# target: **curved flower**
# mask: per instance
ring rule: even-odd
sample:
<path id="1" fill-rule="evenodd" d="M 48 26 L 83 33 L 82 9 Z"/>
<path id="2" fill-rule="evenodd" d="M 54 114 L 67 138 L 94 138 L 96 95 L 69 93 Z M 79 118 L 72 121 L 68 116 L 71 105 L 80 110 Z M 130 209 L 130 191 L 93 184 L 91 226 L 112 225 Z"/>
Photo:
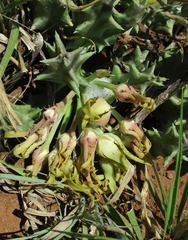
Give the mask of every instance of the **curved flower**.
<path id="1" fill-rule="evenodd" d="M 112 163 L 121 168 L 122 171 L 126 172 L 130 164 L 130 163 L 128 160 L 128 159 L 136 161 L 136 162 L 145 163 L 144 160 L 141 159 L 137 157 L 127 150 L 122 141 L 117 135 L 110 133 L 104 133 L 98 137 L 98 142 L 96 150 L 97 153 L 102 157 L 110 159 L 112 162 Z"/>
<path id="2" fill-rule="evenodd" d="M 27 168 L 28 170 L 32 170 L 32 177 L 36 177 L 38 173 L 39 172 L 40 172 L 42 168 L 45 164 L 47 159 L 47 156 L 49 152 L 48 149 L 41 146 L 33 152 L 32 157 L 32 165 L 28 166 Z"/>
<path id="3" fill-rule="evenodd" d="M 44 143 L 47 139 L 49 132 L 49 127 L 44 127 L 43 129 L 39 130 L 35 133 L 31 134 L 25 141 L 20 144 L 19 144 L 15 147 L 13 152 L 15 156 L 19 158 L 23 158 L 25 159 L 29 157 L 30 153 L 31 153 L 38 147 Z"/>
<path id="4" fill-rule="evenodd" d="M 147 137 L 145 136 L 144 131 L 139 128 L 136 122 L 132 119 L 123 119 L 119 121 L 119 129 L 121 133 L 125 134 L 125 140 L 127 136 L 132 136 L 132 139 L 137 140 L 140 150 L 141 151 L 145 154 L 148 153 L 151 147 L 151 143 Z"/>
<path id="5" fill-rule="evenodd" d="M 78 168 L 80 172 L 84 173 L 83 170 L 86 169 L 90 169 L 90 170 L 94 168 L 94 160 L 95 152 L 97 144 L 98 139 L 97 136 L 93 130 L 89 128 L 86 128 L 85 131 L 82 132 L 80 137 L 81 149 L 81 153 L 77 161 L 77 168 Z"/>
<path id="6" fill-rule="evenodd" d="M 118 85 L 113 89 L 116 98 L 122 102 L 131 103 L 136 103 L 140 105 L 140 106 L 149 110 L 149 111 L 153 111 L 156 109 L 156 105 L 154 99 L 153 99 L 149 97 L 145 97 L 139 94 L 132 86 L 128 84 L 123 83 Z"/>
<path id="7" fill-rule="evenodd" d="M 100 98 L 94 98 L 87 101 L 87 102 L 82 109 L 82 114 L 83 118 L 82 125 L 83 130 L 84 130 L 88 122 L 95 125 L 102 126 L 106 125 L 109 121 L 111 114 L 111 107 L 103 98 L 99 97 Z"/>
<path id="8" fill-rule="evenodd" d="M 96 174 L 96 170 L 94 166 L 94 162 L 95 152 L 97 145 L 98 140 L 97 136 L 93 130 L 89 128 L 86 128 L 85 131 L 83 131 L 80 138 L 81 148 L 81 152 L 76 163 L 76 164 L 78 171 L 82 173 L 85 177 L 87 181 L 84 183 L 87 184 L 90 188 L 94 189 L 92 190 L 98 194 L 99 194 L 100 190 L 100 186 L 103 185 L 102 179 L 104 179 L 104 176 L 102 175 L 98 175 Z"/>
<path id="9" fill-rule="evenodd" d="M 48 182 L 52 182 L 53 179 L 55 179 L 55 177 L 61 177 L 63 182 L 64 181 L 65 181 L 69 174 L 69 172 L 72 172 L 73 170 L 73 162 L 71 158 L 71 155 L 76 145 L 76 136 L 75 132 L 67 132 L 62 135 L 59 140 L 59 149 L 53 150 L 51 154 L 49 155 L 48 162 L 49 166 L 50 178 Z"/>

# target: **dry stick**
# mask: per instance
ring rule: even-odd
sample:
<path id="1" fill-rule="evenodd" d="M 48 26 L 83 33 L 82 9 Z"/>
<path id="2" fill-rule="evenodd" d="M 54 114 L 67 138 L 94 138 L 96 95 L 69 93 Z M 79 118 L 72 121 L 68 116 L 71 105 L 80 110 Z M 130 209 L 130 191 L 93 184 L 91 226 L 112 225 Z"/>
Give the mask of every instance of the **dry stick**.
<path id="1" fill-rule="evenodd" d="M 160 106 L 162 104 L 171 97 L 179 90 L 185 86 L 188 82 L 188 75 L 186 74 L 182 79 L 178 79 L 175 83 L 172 84 L 163 92 L 155 99 L 156 107 Z M 142 122 L 150 113 L 151 112 L 146 109 L 142 109 L 139 113 L 136 114 L 135 119 L 136 123 L 138 124 L 142 123 Z"/>

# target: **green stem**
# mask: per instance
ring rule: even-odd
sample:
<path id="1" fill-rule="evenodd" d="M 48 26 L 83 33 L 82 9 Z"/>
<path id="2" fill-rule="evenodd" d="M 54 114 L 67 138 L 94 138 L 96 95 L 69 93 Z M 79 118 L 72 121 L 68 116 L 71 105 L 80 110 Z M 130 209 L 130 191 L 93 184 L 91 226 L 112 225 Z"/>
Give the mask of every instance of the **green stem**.
<path id="1" fill-rule="evenodd" d="M 59 114 L 57 121 L 53 124 L 52 129 L 51 129 L 47 140 L 45 144 L 45 146 L 49 147 L 54 136 L 59 125 L 62 120 L 63 117 L 67 111 L 70 107 L 72 103 L 72 99 L 71 98 L 64 107 L 63 109 Z"/>
<path id="2" fill-rule="evenodd" d="M 51 129 L 47 140 L 45 144 L 46 147 L 47 145 L 48 149 L 50 145 L 52 140 L 59 125 L 62 120 L 63 117 L 67 111 L 70 107 L 72 103 L 72 98 L 74 97 L 75 93 L 74 91 L 71 91 L 63 100 L 61 103 L 63 106 L 63 110 L 60 111 L 59 114 L 57 121 L 53 124 L 52 129 Z"/>
<path id="3" fill-rule="evenodd" d="M 82 102 L 81 98 L 77 98 L 77 109 L 78 123 L 78 130 L 79 136 L 81 134 L 82 130 L 82 115 L 81 114 L 83 105 Z"/>
<path id="4" fill-rule="evenodd" d="M 63 119 L 61 123 L 60 129 L 58 133 L 58 138 L 64 133 L 65 133 L 67 126 L 69 122 L 73 107 L 73 104 L 71 104 L 65 113 Z M 58 141 L 57 142 L 58 144 Z"/>
<path id="5" fill-rule="evenodd" d="M 102 81 L 97 81 L 97 80 L 92 83 L 98 86 L 107 88 L 113 91 L 116 86 L 116 85 L 106 82 Z"/>
<path id="6" fill-rule="evenodd" d="M 124 119 L 114 108 L 111 108 L 111 112 L 112 114 L 117 120 L 119 122 Z"/>
<path id="7" fill-rule="evenodd" d="M 13 22 L 12 24 L 12 28 L 8 43 L 6 50 L 0 65 L 0 77 L 2 78 L 4 74 L 6 68 L 14 50 L 14 48 L 16 44 L 18 38 L 19 32 L 19 28 L 17 23 Z"/>
<path id="8" fill-rule="evenodd" d="M 81 93 L 81 96 L 82 102 L 79 103 L 81 107 L 82 108 L 86 103 L 89 99 L 89 98 L 86 93 Z"/>

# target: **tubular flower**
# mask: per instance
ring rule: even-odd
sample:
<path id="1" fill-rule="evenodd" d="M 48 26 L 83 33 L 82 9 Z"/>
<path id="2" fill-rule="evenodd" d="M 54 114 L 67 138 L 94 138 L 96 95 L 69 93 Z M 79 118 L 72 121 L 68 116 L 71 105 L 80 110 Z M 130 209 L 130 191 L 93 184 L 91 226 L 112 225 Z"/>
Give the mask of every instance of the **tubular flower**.
<path id="1" fill-rule="evenodd" d="M 76 191 L 83 192 L 89 196 L 93 199 L 94 199 L 94 196 L 92 195 L 93 191 L 93 189 L 86 184 L 84 183 L 86 182 L 82 183 L 81 183 L 79 179 L 79 173 L 76 167 L 74 165 L 73 171 L 71 174 L 69 171 L 69 177 L 68 175 L 67 183 L 72 189 Z"/>
<path id="2" fill-rule="evenodd" d="M 49 132 L 49 127 L 44 127 L 43 129 L 39 130 L 35 133 L 31 134 L 25 141 L 20 144 L 19 144 L 15 147 L 13 152 L 15 156 L 19 158 L 23 158 L 25 159 L 29 157 L 30 153 L 34 151 L 34 149 L 38 147 L 44 143 L 47 139 Z"/>
<path id="3" fill-rule="evenodd" d="M 98 137 L 98 142 L 97 146 L 96 151 L 101 157 L 106 158 L 111 160 L 113 164 L 119 167 L 122 171 L 126 172 L 130 164 L 130 163 L 127 158 L 127 154 L 125 154 L 123 150 L 125 148 L 120 138 L 115 135 L 111 133 L 104 133 Z"/>
<path id="4" fill-rule="evenodd" d="M 132 86 L 128 84 L 123 83 L 116 86 L 113 91 L 114 91 L 115 96 L 119 101 L 129 103 L 136 103 L 140 105 L 141 107 L 145 108 L 150 111 L 154 111 L 156 109 L 156 105 L 154 99 L 153 99 L 149 97 L 145 97 L 139 94 Z"/>
<path id="5" fill-rule="evenodd" d="M 82 129 L 84 130 L 88 122 L 95 125 L 102 126 L 106 125 L 109 121 L 111 114 L 111 107 L 103 98 L 99 97 L 100 98 L 95 98 L 88 100 L 84 107 L 82 109 L 82 114 L 83 118 L 82 125 Z"/>
<path id="6" fill-rule="evenodd" d="M 49 156 L 48 161 L 50 176 L 50 178 L 48 182 L 52 182 L 52 180 L 55 180 L 55 177 L 61 177 L 63 182 L 64 181 L 65 181 L 70 172 L 74 171 L 73 170 L 73 162 L 71 158 L 71 155 L 76 145 L 76 137 L 75 132 L 67 132 L 62 135 L 59 140 L 59 150 L 53 150 L 51 154 Z"/>
<path id="7" fill-rule="evenodd" d="M 118 166 L 122 171 L 126 172 L 130 164 L 130 163 L 128 160 L 128 159 L 136 161 L 136 162 L 145 163 L 143 160 L 135 156 L 130 152 L 128 151 L 121 140 L 117 135 L 110 133 L 104 133 L 98 137 L 98 142 L 96 150 L 97 153 L 102 157 L 110 159 L 114 165 Z"/>
<path id="8" fill-rule="evenodd" d="M 92 129 L 88 128 L 86 128 L 85 131 L 82 132 L 80 140 L 81 146 L 81 153 L 77 160 L 76 164 L 78 171 L 82 173 L 85 177 L 87 181 L 88 182 L 84 184 L 86 184 L 93 189 L 96 193 L 100 192 L 99 187 L 103 184 L 101 180 L 105 177 L 102 175 L 96 175 L 96 170 L 94 166 L 94 162 L 95 152 L 97 145 L 98 139 L 95 133 Z"/>
<path id="9" fill-rule="evenodd" d="M 48 153 L 49 153 L 48 149 L 43 149 L 42 145 L 41 147 L 40 147 L 33 152 L 32 157 L 32 165 L 28 166 L 27 168 L 28 170 L 32 170 L 33 171 L 32 173 L 32 177 L 36 177 L 38 173 L 38 171 L 39 173 L 46 162 Z"/>
<path id="10" fill-rule="evenodd" d="M 124 119 L 119 121 L 119 129 L 121 133 L 125 134 L 125 139 L 127 135 L 130 136 L 132 136 L 132 138 L 135 142 L 135 139 L 138 143 L 140 151 L 141 151 L 145 154 L 148 153 L 151 147 L 151 143 L 147 137 L 145 136 L 144 131 L 140 129 L 135 121 L 131 119 Z"/>
<path id="11" fill-rule="evenodd" d="M 147 162 L 150 164 L 152 164 L 152 158 L 153 158 L 149 152 L 151 145 L 151 143 L 148 138 L 147 140 L 149 141 L 146 141 L 144 147 L 140 145 L 140 144 L 137 139 L 130 135 L 122 135 L 121 138 L 123 143 L 125 147 L 132 149 L 132 150 L 139 158 L 144 160 L 145 164 Z"/>

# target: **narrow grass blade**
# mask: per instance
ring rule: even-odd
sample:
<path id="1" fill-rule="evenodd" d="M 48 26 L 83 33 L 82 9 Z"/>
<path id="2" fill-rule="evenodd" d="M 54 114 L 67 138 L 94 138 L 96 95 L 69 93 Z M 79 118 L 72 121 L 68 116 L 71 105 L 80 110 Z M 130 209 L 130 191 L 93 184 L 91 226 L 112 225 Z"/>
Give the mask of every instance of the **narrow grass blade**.
<path id="1" fill-rule="evenodd" d="M 41 179 L 34 178 L 28 177 L 20 176 L 9 174 L 0 174 L 0 178 L 3 179 L 9 179 L 15 181 L 31 182 L 34 183 L 45 183 L 45 180 Z"/>
<path id="2" fill-rule="evenodd" d="M 0 160 L 0 164 L 1 163 L 6 166 L 6 167 L 11 169 L 19 174 L 24 176 L 25 175 L 26 175 L 25 169 L 16 167 L 12 165 L 7 163 L 4 161 Z"/>
<path id="3" fill-rule="evenodd" d="M 182 88 L 181 103 L 180 118 L 180 122 L 179 137 L 178 150 L 176 162 L 175 173 L 173 184 L 173 192 L 171 210 L 168 226 L 169 230 L 169 232 L 171 232 L 172 226 L 174 219 L 176 207 L 178 193 L 179 183 L 181 167 L 182 157 L 182 147 L 183 129 L 183 90 Z"/>
<path id="4" fill-rule="evenodd" d="M 103 205 L 103 209 L 104 209 L 108 216 L 109 217 L 110 215 L 112 219 L 117 225 L 118 226 L 123 226 L 128 235 L 134 236 L 133 235 L 133 229 L 131 224 L 127 219 L 126 220 L 124 216 L 121 217 L 121 214 L 110 204 L 106 205 Z M 105 202 L 108 202 L 108 198 L 103 194 L 103 195 Z"/>
<path id="5" fill-rule="evenodd" d="M 12 24 L 12 29 L 10 34 L 8 43 L 7 48 L 4 55 L 0 65 L 0 78 L 2 78 L 4 74 L 6 68 L 14 50 L 19 34 L 19 27 L 18 23 L 14 22 Z"/>
<path id="6" fill-rule="evenodd" d="M 52 229 L 50 226 L 49 228 L 47 228 L 43 230 L 40 231 L 28 236 L 24 237 L 20 237 L 16 238 L 18 240 L 24 240 L 31 239 L 35 239 L 35 238 L 43 235 Z M 14 238 L 10 239 L 8 240 L 14 240 L 16 239 Z"/>
<path id="7" fill-rule="evenodd" d="M 164 189 L 163 184 L 157 170 L 155 165 L 153 164 L 152 166 L 154 170 L 155 174 L 157 178 L 157 179 L 160 189 L 163 201 L 165 212 L 167 208 L 167 199 L 166 194 Z"/>
<path id="8" fill-rule="evenodd" d="M 88 228 L 86 222 L 82 222 L 82 233 L 84 234 L 88 234 Z M 83 237 L 82 240 L 87 240 L 87 238 Z"/>
<path id="9" fill-rule="evenodd" d="M 120 226 L 124 226 L 124 222 L 123 222 L 115 208 L 110 204 L 106 205 L 103 205 L 103 209 L 108 213 L 106 214 L 110 214 L 113 218 L 113 222 L 114 220 L 116 224 Z M 105 202 L 108 202 L 108 198 L 103 194 L 103 195 Z"/>
<path id="10" fill-rule="evenodd" d="M 148 178 L 148 182 L 150 190 L 154 199 L 161 211 L 164 217 L 165 217 L 165 213 L 166 211 L 163 204 L 162 203 L 162 202 L 157 193 L 150 179 L 151 178 Z"/>
<path id="11" fill-rule="evenodd" d="M 176 224 L 179 223 L 179 222 L 181 218 L 181 216 L 183 212 L 184 208 L 188 198 L 188 180 L 187 180 L 184 190 L 181 201 L 179 206 L 177 219 Z"/>
<path id="12" fill-rule="evenodd" d="M 77 239 L 82 239 L 84 237 L 88 239 L 86 240 L 117 240 L 117 238 L 106 237 L 98 236 L 93 236 L 89 234 L 76 233 L 65 231 L 63 232 L 67 234 L 65 235 L 69 235 L 73 237 L 75 237 L 71 239 L 79 238 Z"/>
<path id="13" fill-rule="evenodd" d="M 143 240 L 143 239 L 140 229 L 138 225 L 138 223 L 136 219 L 135 212 L 134 214 L 134 209 L 132 208 L 131 210 L 127 212 L 129 219 L 135 232 L 138 239 L 139 240 Z"/>
<path id="14" fill-rule="evenodd" d="M 130 240 L 125 234 L 117 233 L 116 231 L 116 234 L 118 238 L 118 239 L 123 240 Z M 114 227 L 118 227 L 116 223 L 109 218 L 107 218 L 107 220 L 110 226 Z"/>
<path id="15" fill-rule="evenodd" d="M 30 183 L 43 184 L 46 186 L 47 184 L 46 185 L 46 180 L 35 178 L 20 176 L 9 174 L 0 174 L 0 178 L 3 179 L 9 179 L 14 181 L 18 181 Z M 64 185 L 60 184 L 56 183 L 58 184 L 50 184 L 49 186 L 61 189 L 65 189 Z"/>
<path id="16" fill-rule="evenodd" d="M 3 8 L 3 12 L 7 11 L 22 4 L 26 1 L 24 0 L 15 0 L 10 3 L 11 4 L 6 5 L 4 9 Z M 32 0 L 27 0 L 27 2 L 31 1 Z"/>
<path id="17" fill-rule="evenodd" d="M 13 21 L 12 26 L 11 32 L 10 34 L 8 43 L 7 48 L 4 55 L 2 60 L 0 64 L 0 85 L 1 99 L 6 108 L 5 109 L 10 122 L 11 122 L 12 126 L 16 129 L 16 126 L 13 120 L 11 119 L 10 114 L 14 117 L 14 119 L 20 124 L 18 125 L 22 125 L 21 121 L 19 119 L 11 107 L 5 91 L 3 83 L 1 79 L 3 76 L 9 61 L 11 56 L 13 52 L 18 38 L 19 32 L 19 27 L 18 23 L 14 22 Z"/>

